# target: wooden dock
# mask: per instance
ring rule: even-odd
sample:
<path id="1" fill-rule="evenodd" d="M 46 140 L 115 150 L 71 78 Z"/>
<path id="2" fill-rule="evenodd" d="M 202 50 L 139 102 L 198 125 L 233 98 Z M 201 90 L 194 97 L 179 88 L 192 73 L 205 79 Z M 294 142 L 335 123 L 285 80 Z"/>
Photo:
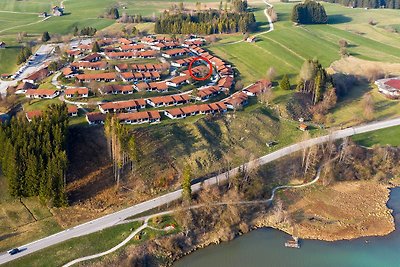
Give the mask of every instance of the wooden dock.
<path id="1" fill-rule="evenodd" d="M 299 242 L 298 237 L 293 236 L 293 239 L 291 240 L 286 241 L 285 243 L 285 247 L 292 248 L 300 248 L 300 246 Z"/>

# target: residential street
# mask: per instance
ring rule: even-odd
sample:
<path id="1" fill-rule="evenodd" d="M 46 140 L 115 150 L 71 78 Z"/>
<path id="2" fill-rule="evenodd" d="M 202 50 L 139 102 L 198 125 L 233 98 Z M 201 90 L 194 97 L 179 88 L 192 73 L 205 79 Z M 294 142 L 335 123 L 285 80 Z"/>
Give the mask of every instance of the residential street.
<path id="1" fill-rule="evenodd" d="M 5 263 L 18 258 L 50 246 L 57 244 L 74 237 L 90 234 L 112 226 L 128 217 L 144 212 L 163 205 L 180 198 L 182 191 L 181 189 L 141 203 L 117 212 L 110 214 L 94 220 L 63 231 L 20 247 L 26 250 L 14 255 L 10 255 L 5 253 L 0 256 L 0 264 Z M 393 126 L 400 125 L 400 118 L 385 121 L 375 122 L 334 132 L 330 135 L 315 138 L 291 145 L 261 157 L 255 161 L 259 164 L 265 164 L 295 152 L 314 145 L 350 136 L 361 133 L 368 132 Z M 235 175 L 238 171 L 238 167 L 225 173 L 209 178 L 203 182 L 205 184 L 212 185 L 225 180 L 231 175 Z M 191 186 L 193 191 L 199 190 L 202 186 L 202 181 Z"/>

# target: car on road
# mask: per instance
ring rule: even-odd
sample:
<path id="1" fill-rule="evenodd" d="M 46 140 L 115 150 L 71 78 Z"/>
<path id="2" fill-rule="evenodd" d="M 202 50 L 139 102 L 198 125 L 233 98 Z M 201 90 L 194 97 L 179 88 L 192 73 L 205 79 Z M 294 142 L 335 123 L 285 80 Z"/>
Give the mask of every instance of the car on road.
<path id="1" fill-rule="evenodd" d="M 14 248 L 10 250 L 7 252 L 11 255 L 14 255 L 22 251 L 18 248 Z"/>

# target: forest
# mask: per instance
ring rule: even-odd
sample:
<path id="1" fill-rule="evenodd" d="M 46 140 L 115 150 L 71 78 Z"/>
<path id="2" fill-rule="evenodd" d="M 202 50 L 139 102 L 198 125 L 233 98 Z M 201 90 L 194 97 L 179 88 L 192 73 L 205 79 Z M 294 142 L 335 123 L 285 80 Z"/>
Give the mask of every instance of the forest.
<path id="1" fill-rule="evenodd" d="M 328 19 L 326 12 L 324 8 L 321 4 L 314 1 L 307 0 L 303 3 L 301 3 L 297 4 L 293 7 L 291 19 L 293 22 L 303 24 L 323 24 L 327 23 Z"/>
<path id="2" fill-rule="evenodd" d="M 39 196 L 42 201 L 57 207 L 64 206 L 68 203 L 65 192 L 65 178 L 68 162 L 66 148 L 68 122 L 67 105 L 50 105 L 46 111 L 38 118 L 33 119 L 32 122 L 28 122 L 24 117 L 17 118 L 13 118 L 9 124 L 0 124 L 0 164 L 4 175 L 7 180 L 8 193 L 13 197 L 22 197 Z"/>
<path id="3" fill-rule="evenodd" d="M 251 12 L 234 12 L 236 13 L 213 11 L 207 11 L 205 12 L 198 12 L 192 15 L 185 13 L 172 14 L 165 12 L 156 20 L 155 27 L 155 32 L 159 34 L 192 34 L 190 33 L 203 34 L 230 33 L 240 32 L 245 33 L 254 30 L 256 20 L 254 14 Z"/>
<path id="4" fill-rule="evenodd" d="M 325 2 L 341 4 L 341 5 L 348 6 L 356 8 L 379 8 L 381 7 L 393 9 L 399 9 L 400 7 L 400 0 L 324 0 Z"/>

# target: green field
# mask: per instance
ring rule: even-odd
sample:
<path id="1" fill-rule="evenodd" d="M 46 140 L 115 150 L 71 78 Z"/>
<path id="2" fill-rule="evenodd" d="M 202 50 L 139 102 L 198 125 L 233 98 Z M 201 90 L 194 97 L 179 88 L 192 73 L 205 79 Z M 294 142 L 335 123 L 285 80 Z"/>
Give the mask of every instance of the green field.
<path id="1" fill-rule="evenodd" d="M 400 146 L 400 126 L 394 126 L 396 127 L 385 128 L 387 129 L 378 130 L 373 132 L 356 135 L 352 137 L 352 140 L 356 142 L 361 145 L 365 146 L 370 147 L 374 145 L 381 145 Z"/>
<path id="2" fill-rule="evenodd" d="M 350 44 L 349 51 L 352 55 L 365 59 L 379 61 L 396 62 L 400 61 L 400 49 L 397 44 L 400 40 L 400 35 L 386 31 L 383 26 L 400 22 L 400 10 L 375 10 L 351 9 L 332 4 L 323 3 L 330 17 L 328 25 L 294 26 L 288 19 L 294 4 L 288 3 L 273 3 L 278 13 L 279 21 L 275 23 L 275 31 L 259 36 L 255 43 L 242 43 L 226 45 L 224 40 L 209 48 L 216 54 L 233 63 L 238 69 L 243 80 L 247 83 L 263 77 L 269 67 L 274 67 L 280 75 L 288 73 L 293 81 L 305 59 L 317 58 L 326 67 L 336 60 L 340 58 L 338 41 L 345 38 Z M 256 12 L 257 21 L 262 24 L 266 22 L 261 5 Z M 380 27 L 369 25 L 367 20 L 371 17 L 380 22 Z M 390 19 L 385 20 L 386 16 Z"/>
<path id="3" fill-rule="evenodd" d="M 262 77 L 268 67 L 273 66 L 280 73 L 296 74 L 304 59 L 317 57 L 326 66 L 339 57 L 338 39 L 347 39 L 351 44 L 349 50 L 353 55 L 366 59 L 384 61 L 398 61 L 400 57 L 400 50 L 397 45 L 400 40 L 400 35 L 386 30 L 386 26 L 400 24 L 400 10 L 374 10 L 352 9 L 337 5 L 324 3 L 329 17 L 329 25 L 318 25 L 295 27 L 289 20 L 289 16 L 293 3 L 273 3 L 279 15 L 279 20 L 275 25 L 276 31 L 258 37 L 259 41 L 253 44 L 243 43 L 225 46 L 221 44 L 242 39 L 241 35 L 221 35 L 219 45 L 211 48 L 215 53 L 226 58 L 237 66 L 245 82 L 249 82 Z M 120 2 L 113 0 L 101 0 L 91 1 L 69 0 L 64 1 L 66 15 L 61 17 L 52 17 L 45 21 L 38 17 L 37 13 L 50 10 L 51 5 L 59 4 L 61 1 L 33 0 L 18 1 L 14 0 L 3 0 L 0 4 L 0 40 L 5 41 L 12 46 L 16 46 L 15 38 L 18 32 L 26 32 L 34 38 L 38 38 L 42 32 L 47 31 L 51 33 L 65 34 L 70 33 L 75 26 L 80 27 L 91 26 L 100 30 L 115 24 L 114 20 L 98 18 L 107 7 L 118 4 L 120 8 L 120 13 L 139 14 L 146 16 L 156 15 L 174 4 L 182 1 L 139 0 L 127 0 Z M 15 67 L 15 56 L 18 49 L 14 48 L 0 51 L 0 60 L 8 64 L 0 64 L 0 73 L 13 71 Z M 268 29 L 267 21 L 263 11 L 265 5 L 258 2 L 254 4 L 249 1 L 254 10 L 259 26 L 259 31 Z M 213 0 L 202 1 L 204 7 L 217 7 L 219 1 Z M 195 0 L 183 1 L 187 7 L 194 7 Z M 367 23 L 371 18 L 378 22 L 377 26 L 372 26 Z M 144 27 L 148 32 L 152 25 L 147 25 Z M 6 13 L 8 12 L 23 12 L 21 13 Z"/>

